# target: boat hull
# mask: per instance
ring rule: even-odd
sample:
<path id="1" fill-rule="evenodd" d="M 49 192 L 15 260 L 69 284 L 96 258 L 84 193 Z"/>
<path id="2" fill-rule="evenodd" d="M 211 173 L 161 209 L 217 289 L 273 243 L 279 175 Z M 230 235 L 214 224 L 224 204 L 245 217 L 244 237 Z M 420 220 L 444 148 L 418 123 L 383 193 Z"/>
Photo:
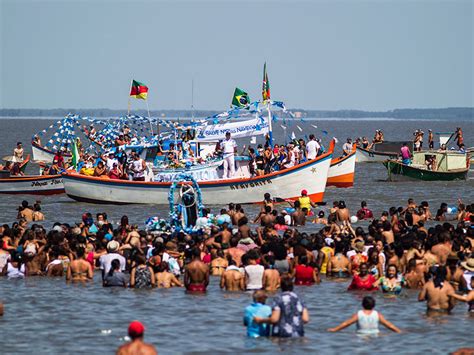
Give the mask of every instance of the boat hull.
<path id="1" fill-rule="evenodd" d="M 327 178 L 332 155 L 332 151 L 316 159 L 285 170 L 257 177 L 209 181 L 200 181 L 199 185 L 201 189 L 204 203 L 209 204 L 227 204 L 231 202 L 245 204 L 262 202 L 264 193 L 270 193 L 273 198 L 295 200 L 300 196 L 301 190 L 306 189 L 311 200 L 316 203 L 323 201 Z M 118 180 L 111 180 L 68 173 L 63 175 L 64 184 L 67 195 L 73 199 L 84 202 L 114 204 L 168 204 L 168 193 L 172 182 L 138 182 Z"/>
<path id="2" fill-rule="evenodd" d="M 403 164 L 398 161 L 389 160 L 383 163 L 386 168 L 387 168 L 390 180 L 404 179 L 416 180 L 431 181 L 443 181 L 466 180 L 468 174 L 469 168 L 461 169 L 454 171 L 450 172 L 446 172 L 432 171 L 418 168 Z"/>
<path id="3" fill-rule="evenodd" d="M 399 154 L 395 153 L 377 152 L 373 150 L 365 149 L 366 148 L 357 147 L 356 152 L 356 161 L 359 163 L 382 162 L 383 162 L 389 159 L 397 159 Z"/>
<path id="4" fill-rule="evenodd" d="M 61 175 L 52 175 L 50 176 L 23 176 L 0 179 L 0 194 L 20 194 L 43 195 L 48 195 L 61 194 L 65 192 L 63 182 Z"/>
<path id="5" fill-rule="evenodd" d="M 346 156 L 332 159 L 330 167 L 328 174 L 327 186 L 332 186 L 340 188 L 345 188 L 354 186 L 355 169 L 356 157 L 356 151 L 357 150 L 353 149 L 352 153 Z"/>
<path id="6" fill-rule="evenodd" d="M 51 151 L 32 142 L 32 148 L 33 160 L 48 163 L 52 163 L 55 155 L 56 154 L 52 151 Z M 66 159 L 72 156 L 69 154 L 65 154 L 63 155 Z"/>

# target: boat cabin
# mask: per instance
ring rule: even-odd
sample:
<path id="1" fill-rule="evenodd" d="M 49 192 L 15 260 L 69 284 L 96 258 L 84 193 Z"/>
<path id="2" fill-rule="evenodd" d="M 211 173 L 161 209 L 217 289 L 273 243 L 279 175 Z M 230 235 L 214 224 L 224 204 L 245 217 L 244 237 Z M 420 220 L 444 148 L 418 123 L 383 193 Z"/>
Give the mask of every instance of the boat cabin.
<path id="1" fill-rule="evenodd" d="M 420 152 L 414 152 L 411 166 L 413 167 L 442 172 L 447 172 L 466 168 L 467 164 L 466 154 L 461 152 L 453 151 L 422 151 Z"/>

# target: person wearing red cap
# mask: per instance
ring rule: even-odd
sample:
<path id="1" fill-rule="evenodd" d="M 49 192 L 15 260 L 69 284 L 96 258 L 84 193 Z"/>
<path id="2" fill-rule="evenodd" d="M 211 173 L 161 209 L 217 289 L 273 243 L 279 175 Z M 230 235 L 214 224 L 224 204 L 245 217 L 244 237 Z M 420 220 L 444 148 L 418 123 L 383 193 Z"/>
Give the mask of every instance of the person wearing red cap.
<path id="1" fill-rule="evenodd" d="M 128 328 L 128 334 L 131 339 L 130 342 L 119 347 L 117 351 L 117 355 L 130 355 L 134 354 L 153 355 L 158 354 L 154 346 L 143 341 L 145 329 L 144 325 L 138 321 L 132 321 Z"/>
<path id="2" fill-rule="evenodd" d="M 302 211 L 305 207 L 308 215 L 312 215 L 311 208 L 311 207 L 316 208 L 316 206 L 311 200 L 306 189 L 301 190 L 301 197 L 298 198 L 298 200 Z M 288 200 L 288 201 L 293 208 L 295 208 L 294 203 Z"/>

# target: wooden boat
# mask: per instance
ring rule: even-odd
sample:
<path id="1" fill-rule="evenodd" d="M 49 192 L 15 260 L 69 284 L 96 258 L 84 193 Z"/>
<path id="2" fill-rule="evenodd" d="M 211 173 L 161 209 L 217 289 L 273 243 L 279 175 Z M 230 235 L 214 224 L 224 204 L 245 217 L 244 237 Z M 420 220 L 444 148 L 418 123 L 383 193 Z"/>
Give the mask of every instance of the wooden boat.
<path id="1" fill-rule="evenodd" d="M 31 143 L 32 145 L 33 160 L 35 161 L 48 163 L 48 164 L 53 162 L 54 157 L 56 153 L 53 151 L 47 148 L 43 147 L 32 141 Z M 71 153 L 64 153 L 63 156 L 65 159 L 71 157 Z"/>
<path id="2" fill-rule="evenodd" d="M 358 146 L 357 147 L 356 161 L 359 163 L 362 162 L 382 162 L 391 159 L 397 159 L 400 153 L 400 149 L 405 142 L 409 147 L 412 142 L 394 141 L 386 141 L 384 142 L 375 144 L 369 149 Z"/>
<path id="3" fill-rule="evenodd" d="M 13 176 L 0 174 L 0 194 L 21 194 L 44 195 L 50 195 L 65 193 L 63 182 L 61 175 L 39 176 Z"/>
<path id="4" fill-rule="evenodd" d="M 332 159 L 328 175 L 327 186 L 333 186 L 341 188 L 353 187 L 354 183 L 355 170 L 356 156 L 356 144 L 353 144 L 352 152 L 348 155 Z"/>
<path id="5" fill-rule="evenodd" d="M 455 151 L 446 151 L 442 152 L 436 151 L 423 151 L 419 152 L 414 152 L 413 160 L 410 165 L 404 164 L 398 160 L 389 160 L 383 163 L 388 170 L 389 180 L 406 179 L 413 179 L 427 181 L 441 181 L 466 180 L 469 171 L 470 161 L 469 154 Z M 436 162 L 431 171 L 426 163 L 430 158 Z"/>
<path id="6" fill-rule="evenodd" d="M 257 203 L 261 202 L 265 193 L 270 193 L 273 198 L 295 200 L 300 197 L 301 190 L 306 189 L 311 200 L 316 203 L 323 201 L 329 168 L 334 148 L 334 143 L 332 143 L 328 152 L 315 159 L 284 170 L 271 173 L 266 175 L 247 178 L 222 179 L 207 181 L 199 181 L 199 186 L 202 191 L 204 203 L 223 205 L 230 202 L 239 203 Z M 79 201 L 97 203 L 122 204 L 167 204 L 169 191 L 172 182 L 140 182 L 106 179 L 98 177 L 90 177 L 73 173 L 65 173 L 63 177 L 66 194 L 73 199 Z"/>

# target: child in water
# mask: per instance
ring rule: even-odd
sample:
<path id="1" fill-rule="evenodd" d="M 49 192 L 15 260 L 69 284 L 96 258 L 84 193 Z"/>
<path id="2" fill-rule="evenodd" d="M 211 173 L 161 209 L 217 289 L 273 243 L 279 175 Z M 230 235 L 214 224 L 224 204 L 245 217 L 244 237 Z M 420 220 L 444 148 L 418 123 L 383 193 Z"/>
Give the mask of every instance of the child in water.
<path id="1" fill-rule="evenodd" d="M 336 332 L 341 330 L 357 322 L 357 329 L 358 333 L 363 334 L 379 334 L 379 322 L 387 328 L 394 332 L 399 333 L 401 332 L 401 330 L 384 318 L 382 314 L 374 310 L 375 304 L 374 298 L 370 296 L 364 297 L 362 302 L 363 310 L 360 310 L 350 318 L 343 322 L 335 328 L 329 328 L 328 331 L 331 332 Z"/>

